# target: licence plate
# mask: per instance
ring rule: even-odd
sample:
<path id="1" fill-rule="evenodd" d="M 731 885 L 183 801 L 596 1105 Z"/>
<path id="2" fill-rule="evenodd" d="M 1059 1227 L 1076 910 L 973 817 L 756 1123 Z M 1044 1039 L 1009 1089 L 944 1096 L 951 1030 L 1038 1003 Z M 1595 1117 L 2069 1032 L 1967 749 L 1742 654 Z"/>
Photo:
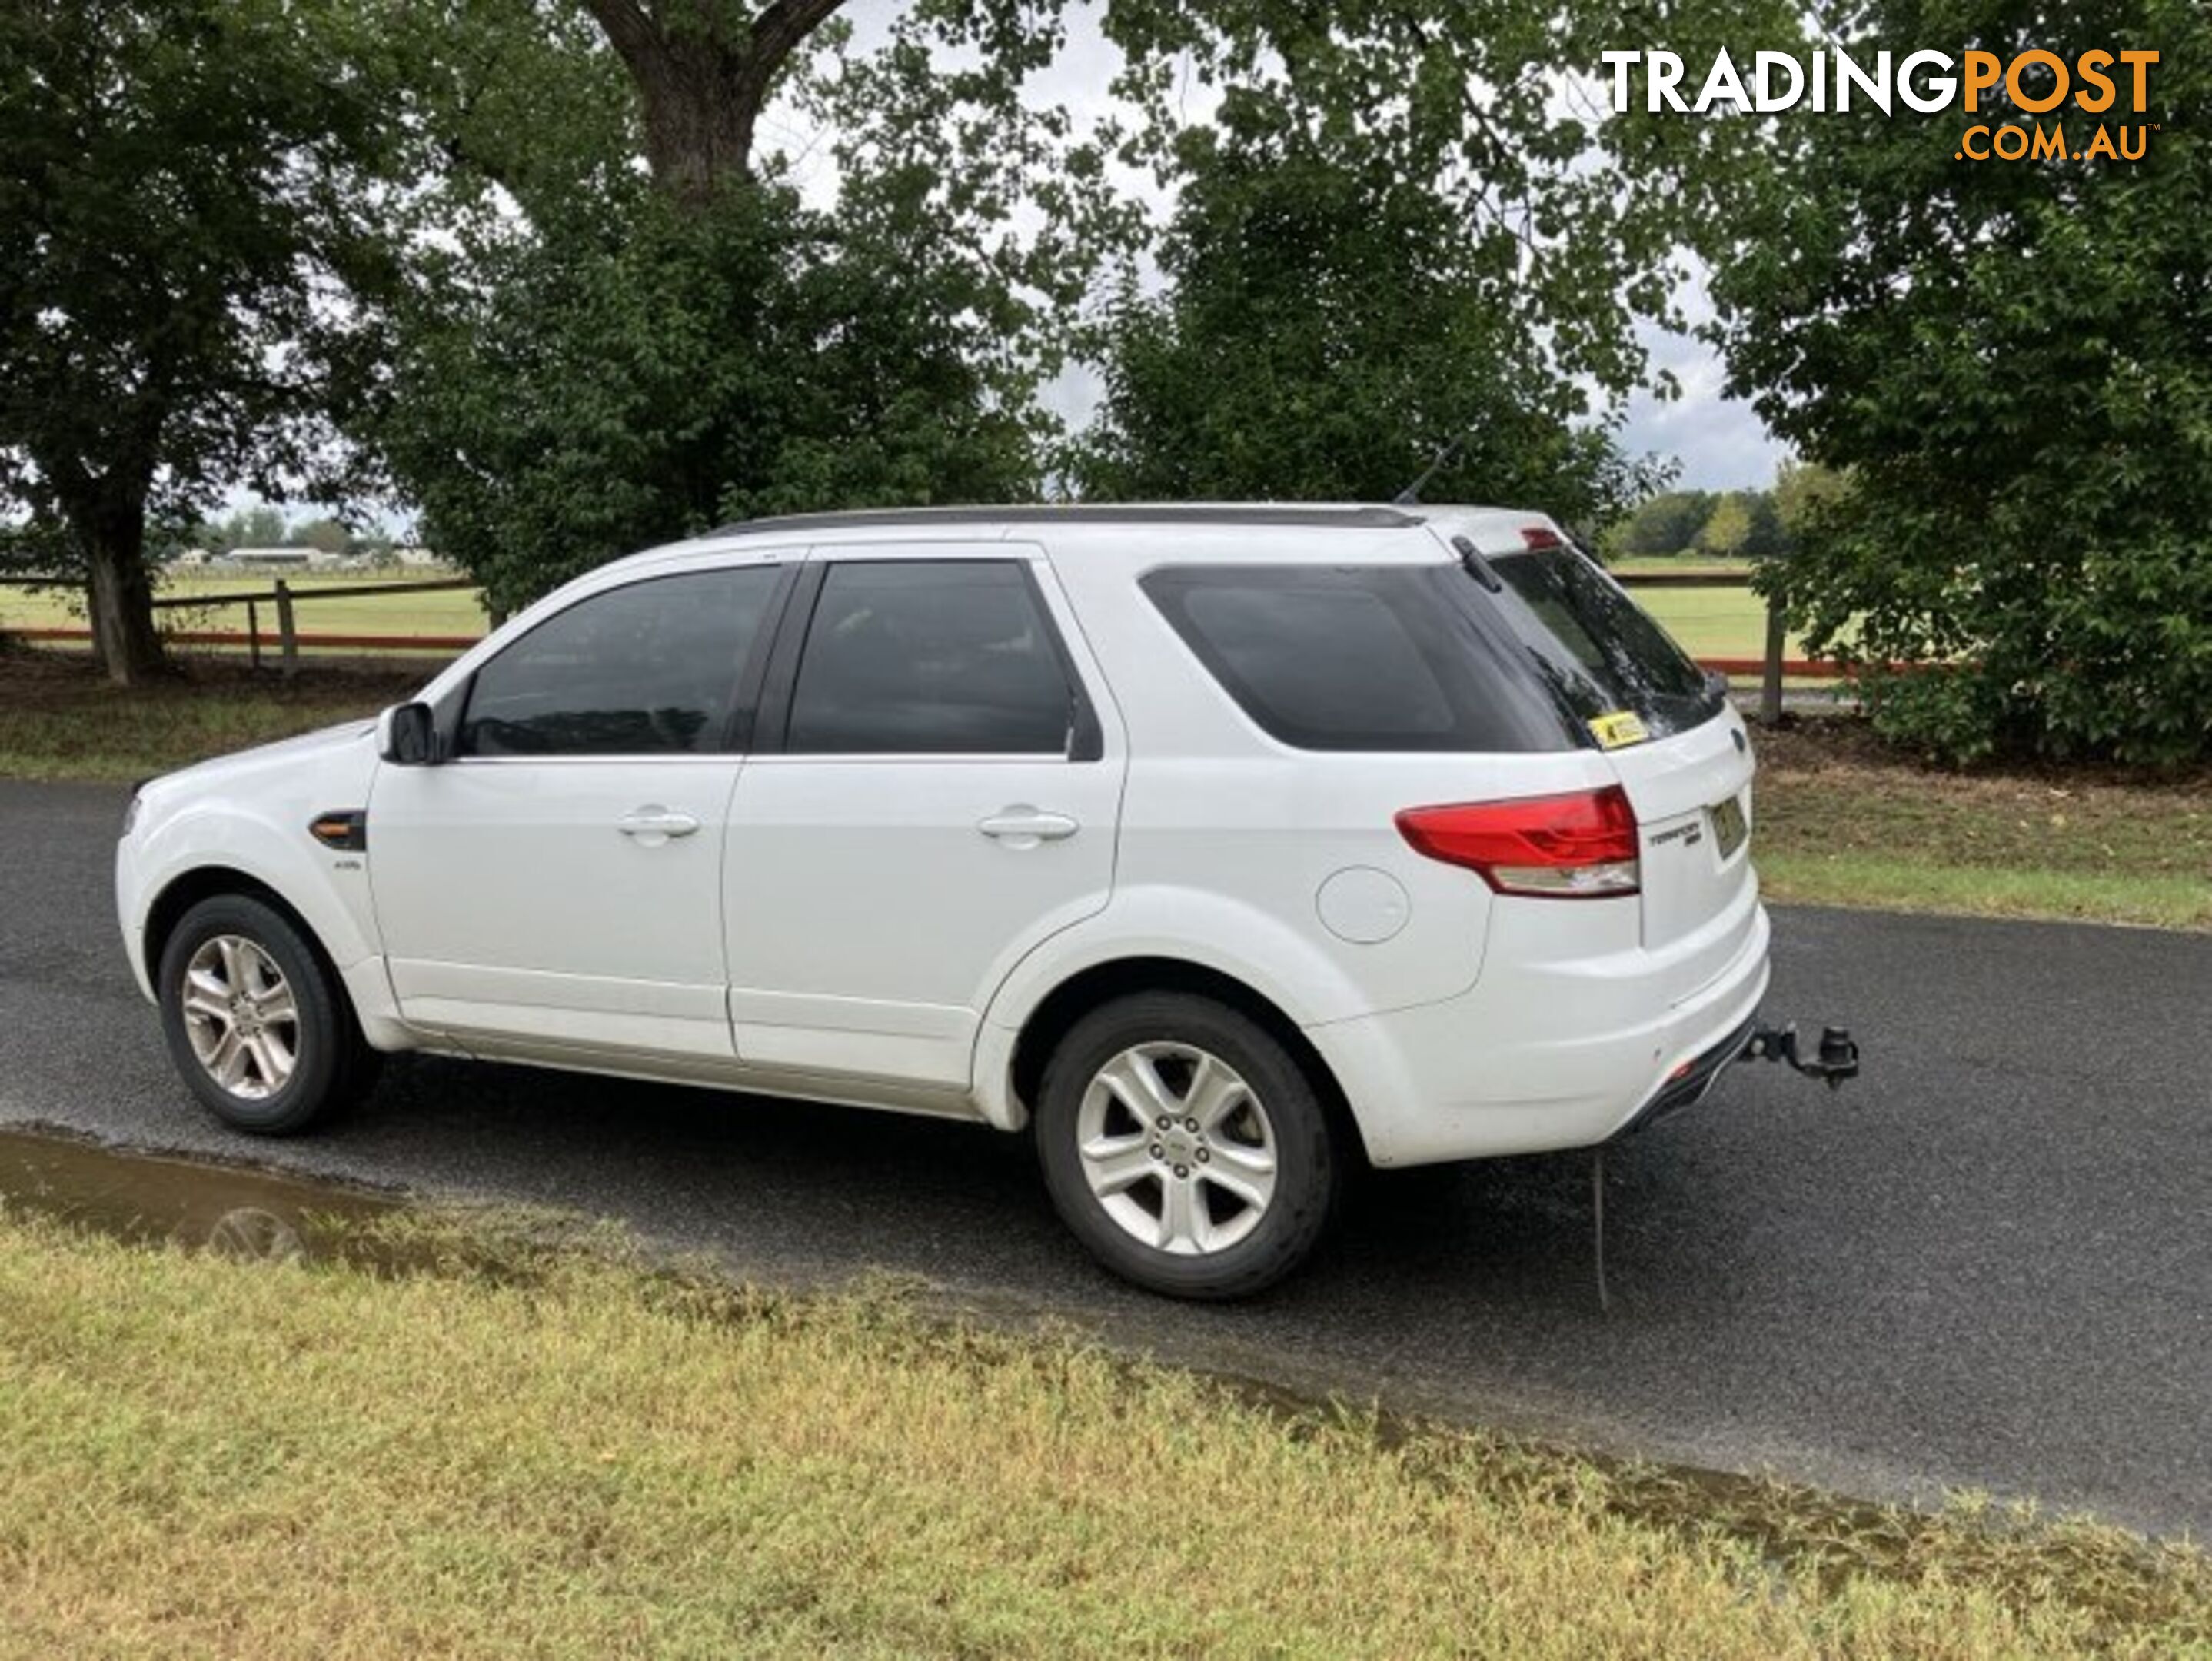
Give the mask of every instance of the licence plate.
<path id="1" fill-rule="evenodd" d="M 1747 824 L 1740 797 L 1731 797 L 1710 808 L 1717 850 L 1723 861 L 1732 857 L 1747 838 Z"/>

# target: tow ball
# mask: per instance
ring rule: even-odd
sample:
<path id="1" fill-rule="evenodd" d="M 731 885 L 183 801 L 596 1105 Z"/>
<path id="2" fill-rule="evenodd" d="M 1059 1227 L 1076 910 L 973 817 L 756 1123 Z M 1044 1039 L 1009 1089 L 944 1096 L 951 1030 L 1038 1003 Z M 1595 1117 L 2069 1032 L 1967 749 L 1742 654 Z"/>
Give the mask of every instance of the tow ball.
<path id="1" fill-rule="evenodd" d="M 1801 1053 L 1799 1035 L 1795 1023 L 1778 1027 L 1756 1026 L 1738 1059 L 1741 1061 L 1760 1060 L 1784 1062 L 1802 1075 L 1825 1081 L 1832 1091 L 1859 1073 L 1859 1050 L 1845 1027 L 1823 1026 L 1814 1057 L 1808 1059 Z"/>

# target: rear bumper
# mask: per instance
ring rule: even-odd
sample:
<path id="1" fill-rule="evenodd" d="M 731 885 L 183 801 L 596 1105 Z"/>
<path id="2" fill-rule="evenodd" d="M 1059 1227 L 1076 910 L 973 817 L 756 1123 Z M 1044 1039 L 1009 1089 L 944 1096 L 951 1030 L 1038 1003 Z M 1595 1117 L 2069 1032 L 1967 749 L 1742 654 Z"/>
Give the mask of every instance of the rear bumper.
<path id="1" fill-rule="evenodd" d="M 1741 1057 L 1759 1025 L 1755 1012 L 1717 1043 L 1677 1069 L 1615 1135 L 1626 1135 L 1649 1127 L 1700 1101 L 1730 1065 Z"/>
<path id="2" fill-rule="evenodd" d="M 1769 922 L 1753 891 L 1733 915 L 1716 921 L 1713 934 L 1667 953 L 1612 953 L 1564 964 L 1501 996 L 1499 975 L 1459 999 L 1305 1029 L 1344 1088 L 1372 1161 L 1382 1166 L 1410 1165 L 1593 1146 L 1700 1098 L 1749 1037 L 1769 982 Z"/>

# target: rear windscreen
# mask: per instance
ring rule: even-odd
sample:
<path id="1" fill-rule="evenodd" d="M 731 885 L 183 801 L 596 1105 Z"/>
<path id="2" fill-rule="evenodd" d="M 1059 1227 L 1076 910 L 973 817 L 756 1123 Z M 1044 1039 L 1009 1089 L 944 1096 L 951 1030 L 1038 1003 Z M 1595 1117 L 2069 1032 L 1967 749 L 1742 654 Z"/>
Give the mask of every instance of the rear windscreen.
<path id="1" fill-rule="evenodd" d="M 1503 591 L 1481 596 L 1490 600 L 1534 658 L 1556 697 L 1579 721 L 1626 710 L 1638 715 L 1653 737 L 1688 730 L 1718 714 L 1724 695 L 1653 619 L 1586 557 L 1569 547 L 1492 556 L 1486 563 L 1504 584 Z"/>
<path id="2" fill-rule="evenodd" d="M 1287 745 L 1321 751 L 1449 751 L 1519 752 L 1566 750 L 1583 740 L 1505 637 L 1471 611 L 1464 593 L 1474 587 L 1457 564 L 1431 565 L 1176 567 L 1157 570 L 1141 579 L 1144 590 L 1215 678 L 1258 726 Z"/>

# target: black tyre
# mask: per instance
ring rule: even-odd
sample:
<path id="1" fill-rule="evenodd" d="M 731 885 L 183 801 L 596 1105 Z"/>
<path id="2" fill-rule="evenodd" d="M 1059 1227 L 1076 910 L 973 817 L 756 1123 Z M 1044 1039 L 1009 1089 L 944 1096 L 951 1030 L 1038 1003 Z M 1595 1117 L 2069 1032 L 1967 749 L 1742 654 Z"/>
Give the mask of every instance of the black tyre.
<path id="1" fill-rule="evenodd" d="M 245 895 L 222 895 L 199 902 L 182 918 L 164 946 L 155 980 L 165 1034 L 173 1062 L 191 1091 L 215 1116 L 236 1129 L 265 1136 L 295 1134 L 364 1093 L 374 1081 L 381 1058 L 363 1040 L 343 989 L 295 923 L 269 904 Z"/>
<path id="2" fill-rule="evenodd" d="M 1036 1142 L 1048 1189 L 1062 1219 L 1097 1258 L 1127 1280 L 1167 1295 L 1218 1301 L 1254 1294 L 1285 1276 L 1309 1255 L 1327 1226 L 1335 1198 L 1340 1164 L 1320 1094 L 1297 1059 L 1263 1027 L 1239 1012 L 1200 995 L 1150 992 L 1121 998 L 1087 1014 L 1062 1038 L 1046 1066 L 1036 1113 Z"/>

